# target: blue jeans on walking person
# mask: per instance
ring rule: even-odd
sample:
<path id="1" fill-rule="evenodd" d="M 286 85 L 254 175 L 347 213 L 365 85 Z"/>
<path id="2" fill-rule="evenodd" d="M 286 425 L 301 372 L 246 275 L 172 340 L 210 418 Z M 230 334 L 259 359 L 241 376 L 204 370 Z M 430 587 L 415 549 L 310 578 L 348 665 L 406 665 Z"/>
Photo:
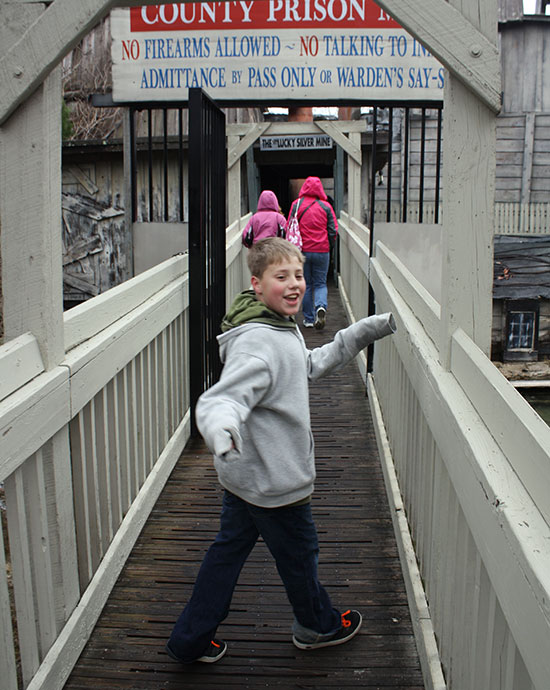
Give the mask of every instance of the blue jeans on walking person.
<path id="1" fill-rule="evenodd" d="M 304 270 L 304 276 L 306 283 L 306 289 L 302 305 L 302 309 L 305 321 L 309 323 L 314 323 L 317 309 L 321 307 L 327 310 L 327 275 L 330 259 L 330 252 L 304 252 L 305 259 Z"/>
<path id="2" fill-rule="evenodd" d="M 169 642 L 170 649 L 183 661 L 192 661 L 203 654 L 214 637 L 218 626 L 228 614 L 233 592 L 243 565 L 260 535 L 273 556 L 295 616 L 293 633 L 305 642 L 314 642 L 330 636 L 341 628 L 341 615 L 332 605 L 329 597 L 317 578 L 318 539 L 309 504 L 276 508 L 264 508 L 252 505 L 227 491 L 224 495 L 218 535 L 206 553 L 197 577 L 191 598 L 174 626 Z"/>

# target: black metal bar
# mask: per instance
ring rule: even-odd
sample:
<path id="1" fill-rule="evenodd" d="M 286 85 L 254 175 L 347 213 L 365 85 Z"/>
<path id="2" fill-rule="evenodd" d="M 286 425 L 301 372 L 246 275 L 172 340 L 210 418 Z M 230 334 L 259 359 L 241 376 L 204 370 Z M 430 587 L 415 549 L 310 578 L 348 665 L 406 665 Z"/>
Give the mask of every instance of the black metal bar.
<path id="1" fill-rule="evenodd" d="M 409 129 L 410 119 L 409 114 L 410 110 L 407 106 L 405 109 L 405 125 L 404 148 L 403 177 L 403 199 L 402 218 L 402 222 L 407 222 L 408 187 L 409 165 Z"/>
<path id="2" fill-rule="evenodd" d="M 369 240 L 369 266 L 373 256 L 374 242 L 375 210 L 376 164 L 377 142 L 377 106 L 373 107 L 373 125 L 372 148 L 371 171 L 371 200 L 370 217 Z M 368 315 L 372 315 L 376 312 L 375 297 L 374 292 L 369 279 L 368 310 Z M 374 344 L 370 344 L 367 349 L 367 372 L 373 372 L 374 352 Z"/>
<path id="3" fill-rule="evenodd" d="M 194 409 L 200 394 L 219 377 L 221 366 L 216 339 L 225 309 L 225 216 L 226 194 L 225 172 L 226 168 L 225 133 L 225 114 L 199 89 L 189 89 L 189 256 L 190 273 L 189 292 L 190 298 L 189 317 L 190 339 L 190 383 L 192 434 L 197 434 L 194 418 Z"/>
<path id="4" fill-rule="evenodd" d="M 424 184 L 425 182 L 425 157 L 426 135 L 426 108 L 421 108 L 421 135 L 420 168 L 419 191 L 419 223 L 423 223 Z"/>
<path id="5" fill-rule="evenodd" d="M 166 223 L 169 219 L 168 186 L 168 125 L 167 121 L 168 113 L 167 108 L 163 108 L 163 158 L 164 180 L 164 220 Z"/>
<path id="6" fill-rule="evenodd" d="M 189 265 L 190 269 L 189 286 L 189 335 L 190 369 L 191 434 L 196 436 L 197 432 L 194 416 L 194 411 L 198 398 L 204 389 L 203 372 L 203 356 L 202 315 L 205 309 L 204 272 L 205 268 L 203 260 L 204 249 L 203 231 L 203 196 L 204 174 L 203 168 L 205 164 L 201 149 L 203 134 L 201 91 L 191 90 L 189 96 L 189 243 Z"/>
<path id="7" fill-rule="evenodd" d="M 184 222 L 184 179 L 183 156 L 183 116 L 184 112 L 183 108 L 179 108 L 178 129 L 178 158 L 179 164 L 178 168 L 179 208 L 179 218 L 180 222 Z"/>
<path id="8" fill-rule="evenodd" d="M 386 209 L 386 221 L 390 223 L 391 217 L 391 203 L 392 181 L 392 153 L 393 131 L 393 107 L 389 107 L 388 130 L 388 155 L 387 186 Z"/>
<path id="9" fill-rule="evenodd" d="M 438 111 L 437 134 L 436 170 L 435 204 L 435 209 L 434 222 L 439 224 L 439 211 L 440 189 L 441 158 L 442 128 L 442 110 L 441 107 Z"/>
<path id="10" fill-rule="evenodd" d="M 148 216 L 149 222 L 153 222 L 153 207 L 154 203 L 153 192 L 153 157 L 152 134 L 152 119 L 153 115 L 151 107 L 147 109 L 148 115 L 148 189 L 149 209 Z"/>
<path id="11" fill-rule="evenodd" d="M 136 223 L 137 219 L 137 149 L 135 127 L 135 108 L 131 107 L 129 110 L 129 132 L 131 155 L 130 153 L 131 163 L 131 202 L 132 206 L 131 213 L 132 221 Z"/>
<path id="12" fill-rule="evenodd" d="M 370 227 L 370 239 L 369 250 L 370 256 L 372 256 L 373 238 L 374 233 L 375 209 L 376 169 L 377 137 L 377 116 L 378 110 L 377 106 L 374 106 L 373 110 L 372 127 L 373 125 L 372 142 L 371 165 L 371 177 L 370 200 L 370 219 L 369 223 Z"/>

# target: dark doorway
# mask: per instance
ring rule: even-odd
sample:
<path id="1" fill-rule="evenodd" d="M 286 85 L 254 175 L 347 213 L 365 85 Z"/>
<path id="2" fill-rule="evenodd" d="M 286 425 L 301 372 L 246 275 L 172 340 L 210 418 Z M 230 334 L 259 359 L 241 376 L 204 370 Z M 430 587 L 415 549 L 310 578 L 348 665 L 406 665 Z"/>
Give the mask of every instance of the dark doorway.
<path id="1" fill-rule="evenodd" d="M 287 216 L 292 202 L 295 198 L 291 195 L 290 184 L 290 180 L 299 179 L 304 179 L 312 175 L 324 179 L 333 178 L 333 165 L 312 164 L 270 165 L 263 166 L 259 168 L 261 189 L 270 189 L 275 192 L 279 201 L 283 214 Z"/>
<path id="2" fill-rule="evenodd" d="M 292 194 L 289 181 L 304 179 L 310 176 L 316 176 L 322 179 L 332 179 L 334 175 L 334 165 L 336 157 L 336 146 L 330 149 L 295 150 L 279 151 L 262 151 L 257 145 L 254 149 L 254 161 L 259 173 L 260 190 L 271 189 L 277 196 L 284 215 L 288 215 L 291 204 L 296 196 Z M 255 211 L 256 200 L 251 200 L 251 211 Z"/>

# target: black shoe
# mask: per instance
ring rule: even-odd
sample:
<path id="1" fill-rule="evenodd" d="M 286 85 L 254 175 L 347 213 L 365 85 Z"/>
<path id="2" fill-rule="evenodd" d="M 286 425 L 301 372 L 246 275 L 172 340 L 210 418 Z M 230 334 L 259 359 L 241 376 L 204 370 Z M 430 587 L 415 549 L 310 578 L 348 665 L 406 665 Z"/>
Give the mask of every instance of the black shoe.
<path id="1" fill-rule="evenodd" d="M 323 307 L 319 307 L 316 312 L 316 316 L 315 320 L 314 325 L 316 329 L 321 330 L 325 327 L 326 319 L 326 311 Z"/>
<path id="2" fill-rule="evenodd" d="M 186 664 L 195 661 L 206 663 L 214 663 L 221 659 L 225 654 L 227 650 L 227 644 L 223 641 L 214 638 L 211 642 L 208 648 L 204 654 L 196 659 L 190 662 L 183 661 L 173 652 L 168 643 L 166 644 L 165 649 L 168 655 L 174 660 Z"/>
<path id="3" fill-rule="evenodd" d="M 362 622 L 362 616 L 357 610 L 347 610 L 342 616 L 342 627 L 329 638 L 316 642 L 309 643 L 300 641 L 296 636 L 293 636 L 293 642 L 296 647 L 305 650 L 312 650 L 330 646 L 340 645 L 348 641 L 354 637 L 360 629 Z"/>
<path id="4" fill-rule="evenodd" d="M 227 645 L 224 641 L 217 639 L 211 640 L 211 642 L 209 647 L 205 653 L 200 657 L 195 660 L 197 661 L 207 663 L 215 663 L 223 657 L 227 651 Z"/>

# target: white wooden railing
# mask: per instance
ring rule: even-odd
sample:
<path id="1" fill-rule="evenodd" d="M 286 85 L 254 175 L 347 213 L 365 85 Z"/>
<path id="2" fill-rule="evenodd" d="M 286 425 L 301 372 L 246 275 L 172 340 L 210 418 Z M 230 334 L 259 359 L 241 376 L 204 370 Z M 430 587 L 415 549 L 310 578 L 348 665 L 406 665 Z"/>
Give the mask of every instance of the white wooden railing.
<path id="1" fill-rule="evenodd" d="M 426 687 L 453 688 L 460 690 L 547 690 L 550 686 L 550 445 L 550 429 L 461 329 L 453 335 L 450 371 L 444 370 L 439 362 L 440 306 L 388 248 L 378 241 L 371 265 L 371 280 L 378 312 L 393 311 L 399 331 L 375 345 L 374 371 L 368 380 L 369 395 L 408 587 L 419 649 L 425 670 Z M 341 222 L 341 246 L 354 248 L 342 251 L 341 266 L 356 273 L 365 270 L 365 257 L 358 254 L 359 240 L 368 247 L 368 229 Z M 364 314 L 364 296 L 357 297 L 342 275 L 351 316 Z"/>
<path id="2" fill-rule="evenodd" d="M 338 220 L 339 232 L 338 254 L 339 266 L 339 284 L 340 294 L 349 320 L 353 322 L 368 315 L 369 307 L 369 253 L 370 233 L 369 229 L 351 216 L 342 211 Z M 363 378 L 366 378 L 366 357 L 362 355 L 357 359 Z"/>
<path id="3" fill-rule="evenodd" d="M 550 203 L 546 202 L 529 203 L 495 202 L 494 234 L 517 235 L 540 235 L 550 234 Z M 407 207 L 407 223 L 420 223 L 420 217 L 418 201 L 410 200 Z M 435 222 L 435 204 L 431 201 L 424 201 L 422 223 L 431 223 Z M 375 222 L 386 222 L 386 201 L 381 199 L 376 201 L 375 214 Z M 392 202 L 390 209 L 390 217 L 389 222 L 402 222 L 402 207 L 400 202 Z M 440 206 L 439 221 L 440 223 L 442 211 Z"/>
<path id="4" fill-rule="evenodd" d="M 243 290 L 247 289 L 250 284 L 250 274 L 246 262 L 247 250 L 243 248 L 241 237 L 245 226 L 252 214 L 249 213 L 231 224 L 226 230 L 226 307 L 229 307 L 235 295 Z"/>
<path id="5" fill-rule="evenodd" d="M 386 245 L 377 242 L 375 259 L 368 261 L 369 230 L 344 213 L 340 219 L 340 289 L 351 321 L 367 314 L 369 269 L 378 311 L 394 311 L 399 332 L 375 345 L 375 372 L 367 377 L 364 357 L 361 372 L 367 378 L 372 410 L 412 607 L 412 615 L 428 688 L 546 690 L 550 685 L 550 456 L 550 430 L 461 330 L 454 333 L 450 372 L 440 366 L 437 349 L 440 327 L 439 305 Z M 128 554 L 189 435 L 187 359 L 187 256 L 178 256 L 65 314 L 66 360 L 57 368 L 45 372 L 35 338 L 30 333 L 0 347 L 0 477 L 6 493 L 10 570 L 5 578 L 4 549 L 0 548 L 0 663 L 3 688 L 16 690 L 19 659 L 24 686 L 36 690 L 61 688 L 86 641 Z M 249 285 L 240 235 L 246 217 L 227 228 L 227 300 Z M 10 603 L 13 594 L 19 639 L 14 636 Z"/>
<path id="6" fill-rule="evenodd" d="M 64 316 L 65 360 L 52 371 L 45 371 L 36 339 L 29 333 L 0 347 L 0 475 L 7 508 L 0 531 L 0 662 L 2 690 L 14 690 L 22 686 L 37 690 L 61 689 L 89 635 L 137 537 L 190 434 L 188 376 L 188 255 L 178 255 L 129 281 L 69 311 Z M 227 296 L 249 285 L 240 237 L 245 218 L 227 229 Z M 1 543 L 10 543 L 7 564 Z"/>

